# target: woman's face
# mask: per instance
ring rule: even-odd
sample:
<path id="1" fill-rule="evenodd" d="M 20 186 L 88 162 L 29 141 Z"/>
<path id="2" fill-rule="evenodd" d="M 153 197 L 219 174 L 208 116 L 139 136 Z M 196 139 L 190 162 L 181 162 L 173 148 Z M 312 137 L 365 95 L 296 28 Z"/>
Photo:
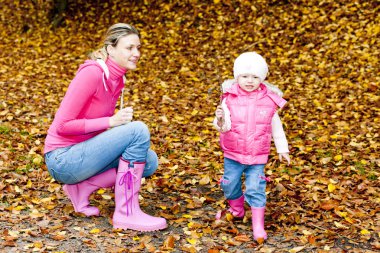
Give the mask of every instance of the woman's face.
<path id="1" fill-rule="evenodd" d="M 128 70 L 132 70 L 137 67 L 137 63 L 140 57 L 140 46 L 141 46 L 139 37 L 135 34 L 131 34 L 120 38 L 116 46 L 114 47 L 110 45 L 107 48 L 109 55 L 119 66 Z"/>

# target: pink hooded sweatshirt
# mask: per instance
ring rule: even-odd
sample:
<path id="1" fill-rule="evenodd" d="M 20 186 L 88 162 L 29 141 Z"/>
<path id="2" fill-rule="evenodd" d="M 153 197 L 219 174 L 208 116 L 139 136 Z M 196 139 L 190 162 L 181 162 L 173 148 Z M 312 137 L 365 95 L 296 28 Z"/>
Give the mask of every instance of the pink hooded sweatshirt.
<path id="1" fill-rule="evenodd" d="M 48 131 L 45 141 L 44 153 L 60 148 L 70 146 L 87 140 L 95 136 L 109 128 L 109 118 L 113 115 L 118 98 L 124 85 L 123 77 L 126 73 L 126 69 L 120 67 L 112 60 L 109 57 L 106 62 L 109 72 L 109 77 L 106 79 L 106 73 L 98 62 L 93 60 L 87 60 L 82 64 L 77 72 L 75 77 L 70 84 L 63 100 Z"/>
<path id="2" fill-rule="evenodd" d="M 223 97 L 226 98 L 226 103 L 231 115 L 231 130 L 229 131 L 220 133 L 220 143 L 224 152 L 224 156 L 240 163 L 249 165 L 256 164 L 265 164 L 268 160 L 268 156 L 270 152 L 270 148 L 272 137 L 272 119 L 278 107 L 283 107 L 287 101 L 276 94 L 268 90 L 265 85 L 261 84 L 258 90 L 251 92 L 247 92 L 243 90 L 235 83 L 224 93 Z"/>

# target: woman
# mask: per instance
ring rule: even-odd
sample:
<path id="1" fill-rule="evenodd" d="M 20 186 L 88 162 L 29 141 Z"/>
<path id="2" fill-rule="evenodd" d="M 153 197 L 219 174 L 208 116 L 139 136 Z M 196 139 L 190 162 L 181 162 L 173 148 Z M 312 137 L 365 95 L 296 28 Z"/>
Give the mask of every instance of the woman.
<path id="1" fill-rule="evenodd" d="M 124 86 L 124 75 L 130 70 L 134 70 L 140 57 L 140 41 L 138 31 L 130 25 L 121 23 L 110 26 L 106 34 L 103 47 L 90 55 L 91 60 L 87 60 L 80 67 L 70 85 L 50 127 L 46 138 L 44 151 L 46 164 L 49 172 L 54 179 L 65 184 L 62 189 L 70 199 L 76 212 L 81 212 L 88 216 L 99 215 L 99 209 L 89 205 L 89 195 L 98 189 L 115 186 L 115 211 L 113 217 L 113 228 L 131 229 L 141 231 L 151 231 L 167 228 L 166 219 L 150 216 L 141 211 L 138 200 L 138 195 L 141 185 L 141 178 L 152 175 L 158 167 L 158 161 L 156 153 L 150 149 L 150 134 L 146 125 L 142 122 L 132 121 L 133 111 L 132 107 L 122 108 L 114 114 L 116 103 Z"/>

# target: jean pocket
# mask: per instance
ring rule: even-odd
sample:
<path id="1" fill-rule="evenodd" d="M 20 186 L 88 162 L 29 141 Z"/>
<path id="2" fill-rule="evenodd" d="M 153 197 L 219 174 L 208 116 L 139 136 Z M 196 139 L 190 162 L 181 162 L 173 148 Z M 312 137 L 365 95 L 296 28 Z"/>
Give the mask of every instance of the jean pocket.
<path id="1" fill-rule="evenodd" d="M 50 152 L 54 152 L 50 154 L 46 156 L 45 155 L 47 167 L 50 174 L 54 179 L 62 183 L 71 184 L 77 183 L 78 179 L 74 175 L 75 171 L 76 173 L 79 167 L 80 169 L 80 164 L 82 163 L 82 159 L 83 153 L 78 151 L 70 152 L 71 147 L 64 147 Z"/>
<path id="2" fill-rule="evenodd" d="M 84 152 L 83 154 L 84 145 L 80 144 L 76 144 L 78 145 L 62 148 L 56 151 L 56 154 L 54 154 L 54 158 L 55 162 L 61 166 L 65 167 L 66 166 L 74 167 L 78 167 L 82 164 L 83 160 Z"/>

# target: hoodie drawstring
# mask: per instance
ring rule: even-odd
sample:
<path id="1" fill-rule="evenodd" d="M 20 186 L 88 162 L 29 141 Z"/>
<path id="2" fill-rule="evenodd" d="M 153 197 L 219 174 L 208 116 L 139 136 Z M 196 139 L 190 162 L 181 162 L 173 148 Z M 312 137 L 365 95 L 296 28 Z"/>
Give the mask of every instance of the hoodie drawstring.
<path id="1" fill-rule="evenodd" d="M 103 84 L 106 91 L 108 91 L 106 84 L 105 77 L 105 75 L 107 74 L 103 73 Z"/>

